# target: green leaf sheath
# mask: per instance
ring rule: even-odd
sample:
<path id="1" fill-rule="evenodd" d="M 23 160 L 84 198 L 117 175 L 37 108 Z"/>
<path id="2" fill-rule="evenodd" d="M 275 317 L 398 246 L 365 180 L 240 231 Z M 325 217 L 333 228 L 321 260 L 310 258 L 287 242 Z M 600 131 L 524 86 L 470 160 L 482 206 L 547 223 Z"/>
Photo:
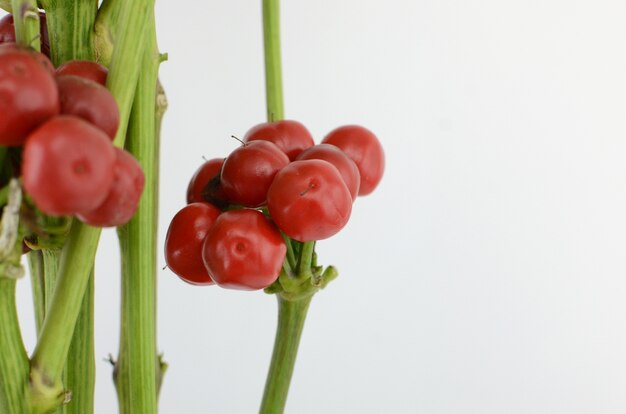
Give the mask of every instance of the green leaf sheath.
<path id="1" fill-rule="evenodd" d="M 267 117 L 269 121 L 282 120 L 284 117 L 281 55 L 280 36 L 280 16 L 279 9 L 280 5 L 279 0 L 263 0 L 262 4 L 263 12 L 263 25 L 264 41 L 265 63 Z"/>
<path id="2" fill-rule="evenodd" d="M 262 404 L 260 410 L 260 414 L 278 414 L 283 413 L 295 364 L 298 348 L 308 309 L 312 295 L 299 300 L 292 301 L 284 299 L 280 295 L 276 295 L 278 302 L 278 324 L 272 358 L 265 387 Z"/>
<path id="3" fill-rule="evenodd" d="M 136 213 L 131 221 L 118 229 L 122 261 L 122 294 L 120 348 L 114 375 L 121 414 L 141 413 L 150 414 L 157 412 L 157 399 L 161 373 L 156 344 L 156 302 L 158 195 L 158 182 L 159 140 L 157 124 L 157 82 L 160 57 L 157 49 L 153 15 L 151 15 L 146 46 L 126 140 L 126 148 L 140 162 L 146 178 L 146 185 Z"/>
<path id="4" fill-rule="evenodd" d="M 23 343 L 15 303 L 15 294 L 16 280 L 0 276 L 0 413 L 27 414 L 28 410 L 25 397 L 25 391 L 27 386 L 29 367 L 28 358 Z"/>

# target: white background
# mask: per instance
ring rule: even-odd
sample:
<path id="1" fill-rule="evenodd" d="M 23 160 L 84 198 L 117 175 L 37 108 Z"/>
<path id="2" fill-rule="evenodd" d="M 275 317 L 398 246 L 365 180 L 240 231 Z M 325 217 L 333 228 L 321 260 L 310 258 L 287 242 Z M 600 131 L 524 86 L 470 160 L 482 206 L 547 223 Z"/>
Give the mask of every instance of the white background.
<path id="1" fill-rule="evenodd" d="M 337 265 L 342 276 L 313 300 L 286 409 L 290 413 L 609 414 L 626 412 L 626 76 L 626 2 L 569 0 L 283 1 L 283 51 L 286 116 L 304 122 L 319 140 L 330 129 L 345 123 L 360 123 L 377 132 L 387 151 L 387 172 L 375 194 L 357 201 L 350 224 L 337 237 L 319 244 L 320 261 Z M 188 179 L 204 157 L 222 157 L 237 146 L 228 136 L 242 136 L 249 127 L 263 120 L 265 114 L 260 1 L 180 1 L 157 1 L 159 42 L 170 59 L 161 69 L 170 104 L 163 131 L 160 236 L 161 246 L 169 219 L 182 207 Z M 159 271 L 159 347 L 170 364 L 161 397 L 161 413 L 254 413 L 258 408 L 273 342 L 276 300 L 264 294 L 188 286 L 167 270 Z M 104 233 L 97 269 L 97 414 L 116 413 L 116 399 L 105 355 L 117 353 L 119 304 L 118 254 L 114 231 Z M 26 342 L 31 350 L 35 342 L 28 280 L 20 281 L 19 296 Z"/>

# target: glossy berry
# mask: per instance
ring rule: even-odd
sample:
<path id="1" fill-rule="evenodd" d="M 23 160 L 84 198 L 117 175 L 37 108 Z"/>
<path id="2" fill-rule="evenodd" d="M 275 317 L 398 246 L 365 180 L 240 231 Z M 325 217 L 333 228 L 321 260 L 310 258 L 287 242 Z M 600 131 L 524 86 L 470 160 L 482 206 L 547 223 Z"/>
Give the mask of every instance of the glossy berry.
<path id="1" fill-rule="evenodd" d="M 225 194 L 231 203 L 252 207 L 263 205 L 266 200 L 267 191 L 276 173 L 289 163 L 288 157 L 273 143 L 263 140 L 250 142 L 233 151 L 224 162 L 221 174 L 221 183 Z"/>
<path id="2" fill-rule="evenodd" d="M 204 162 L 196 171 L 192 177 L 188 185 L 186 198 L 188 203 L 208 201 L 211 202 L 224 202 L 225 198 L 220 182 L 220 173 L 224 162 L 224 158 L 216 158 Z"/>
<path id="3" fill-rule="evenodd" d="M 361 179 L 360 184 L 359 195 L 363 196 L 371 193 L 377 186 L 381 180 L 384 172 L 385 164 L 385 160 L 384 151 L 381 144 L 376 136 L 370 131 L 363 127 L 355 125 L 348 125 L 336 129 L 332 131 L 324 138 L 323 143 L 335 145 L 347 154 L 356 164 L 359 170 Z"/>
<path id="4" fill-rule="evenodd" d="M 335 146 L 328 144 L 320 144 L 309 148 L 298 156 L 296 160 L 301 160 L 318 159 L 326 161 L 333 165 L 338 170 L 347 186 L 354 201 L 358 195 L 360 183 L 360 173 L 354 161 L 348 157 L 345 153 Z"/>
<path id="5" fill-rule="evenodd" d="M 59 113 L 59 103 L 57 87 L 53 77 L 40 58 L 47 59 L 41 54 L 9 44 L 0 45 L 0 145 L 14 146 L 21 145 L 28 135 L 32 131 L 51 117 Z"/>
<path id="6" fill-rule="evenodd" d="M 56 74 L 59 76 L 64 76 L 69 75 L 76 76 L 93 81 L 103 86 L 106 86 L 106 82 L 108 75 L 108 69 L 104 66 L 96 62 L 83 60 L 72 60 L 63 64 L 56 69 Z"/>
<path id="7" fill-rule="evenodd" d="M 116 101 L 112 94 L 103 86 L 93 81 L 76 76 L 58 76 L 56 80 L 59 92 L 60 108 L 62 114 L 73 115 L 81 118 L 102 130 L 113 140 L 115 137 L 119 124 L 120 116 Z"/>
<path id="8" fill-rule="evenodd" d="M 278 278 L 286 253 L 286 246 L 277 228 L 268 221 L 263 214 L 256 210 L 244 209 L 228 211 L 221 214 L 207 234 L 203 247 L 203 259 L 209 273 L 217 284 L 226 288 L 242 290 L 253 290 L 265 288 L 270 285 Z"/>
<path id="9" fill-rule="evenodd" d="M 136 211 L 145 185 L 145 177 L 142 168 L 136 159 L 129 153 L 122 149 L 114 148 L 116 157 L 114 167 L 114 179 L 106 198 L 102 204 L 98 206 L 95 210 L 77 215 L 79 219 L 89 225 L 100 227 L 115 227 L 128 223 Z"/>
<path id="10" fill-rule="evenodd" d="M 24 148 L 22 170 L 24 188 L 41 211 L 52 216 L 68 215 L 92 211 L 103 203 L 113 182 L 114 176 L 115 152 L 106 134 L 79 118 L 68 116 L 59 116 L 51 119 L 31 134 Z"/>
<path id="11" fill-rule="evenodd" d="M 263 140 L 271 142 L 278 146 L 289 158 L 292 161 L 304 150 L 314 145 L 313 139 L 307 128 L 302 124 L 296 121 L 290 120 L 283 120 L 264 123 L 255 126 L 248 131 L 244 138 L 245 143 L 257 140 Z"/>
<path id="12" fill-rule="evenodd" d="M 207 233 L 214 224 L 221 211 L 209 203 L 191 203 L 179 211 L 171 221 L 166 237 L 165 246 L 165 258 L 168 267 L 183 280 L 193 285 L 205 285 L 214 284 L 204 264 L 202 257 L 203 243 Z"/>
<path id="13" fill-rule="evenodd" d="M 352 204 L 352 197 L 343 179 L 337 169 L 325 160 L 312 160 L 294 161 L 277 174 L 268 192 L 268 208 L 271 216 L 278 227 L 291 238 L 303 242 L 325 239 L 332 236 L 341 230 L 347 223 L 351 214 Z"/>

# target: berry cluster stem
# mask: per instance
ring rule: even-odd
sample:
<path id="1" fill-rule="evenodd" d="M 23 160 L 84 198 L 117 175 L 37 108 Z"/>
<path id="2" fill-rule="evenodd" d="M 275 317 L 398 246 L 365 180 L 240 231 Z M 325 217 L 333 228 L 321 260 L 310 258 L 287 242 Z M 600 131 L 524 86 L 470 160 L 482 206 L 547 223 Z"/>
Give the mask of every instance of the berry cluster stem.
<path id="1" fill-rule="evenodd" d="M 297 299 L 278 293 L 278 323 L 271 363 L 269 369 L 260 410 L 260 414 L 279 414 L 283 412 L 286 403 L 289 387 L 295 364 L 299 343 L 312 295 L 299 296 Z M 267 116 L 269 122 L 284 119 L 284 114 L 280 37 L 280 0 L 262 0 L 263 18 L 266 88 Z M 292 242 L 288 237 L 284 236 L 288 249 L 285 268 L 295 271 L 295 275 L 287 275 L 299 279 L 304 278 L 311 273 L 311 265 L 314 252 L 314 242 L 301 244 L 299 251 L 295 252 Z"/>
<path id="2" fill-rule="evenodd" d="M 283 412 L 286 402 L 292 375 L 294 368 L 300 340 L 309 306 L 312 296 L 293 301 L 285 299 L 280 295 L 276 295 L 278 302 L 278 322 L 272 358 L 265 387 L 262 404 L 260 410 L 260 414 L 277 414 Z"/>
<path id="3" fill-rule="evenodd" d="M 281 52 L 280 39 L 280 0 L 263 0 L 262 6 L 263 10 L 263 22 L 265 65 L 267 114 L 268 121 L 282 120 L 284 116 Z"/>

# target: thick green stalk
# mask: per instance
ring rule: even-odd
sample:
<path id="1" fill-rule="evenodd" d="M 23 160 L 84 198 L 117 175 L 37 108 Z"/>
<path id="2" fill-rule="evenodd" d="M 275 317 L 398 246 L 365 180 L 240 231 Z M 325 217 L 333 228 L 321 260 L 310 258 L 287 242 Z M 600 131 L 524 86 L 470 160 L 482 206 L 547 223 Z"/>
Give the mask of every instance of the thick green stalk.
<path id="1" fill-rule="evenodd" d="M 37 345 L 31 359 L 31 377 L 39 379 L 31 384 L 31 398 L 37 413 L 45 413 L 62 403 L 65 399 L 61 382 L 61 377 L 72 340 L 74 330 L 82 305 L 84 295 L 88 286 L 92 267 L 99 239 L 100 230 L 75 221 L 72 226 L 68 239 L 61 253 L 58 275 L 51 299 L 47 306 L 47 312 Z"/>
<path id="2" fill-rule="evenodd" d="M 79 315 L 74 330 L 66 363 L 63 370 L 62 381 L 63 385 L 71 394 L 71 400 L 56 411 L 57 414 L 88 414 L 93 412 L 95 384 L 95 364 L 93 331 L 94 303 L 94 276 L 92 270 L 87 289 L 82 301 Z M 42 251 L 45 280 L 45 291 L 44 298 L 52 298 L 57 281 L 61 255 L 61 249 L 47 249 Z M 45 307 L 47 308 L 51 305 L 49 299 Z"/>
<path id="3" fill-rule="evenodd" d="M 160 370 L 156 344 L 156 301 L 158 198 L 158 178 L 159 140 L 156 121 L 157 81 L 160 58 L 157 48 L 153 14 L 151 14 L 148 37 L 133 107 L 127 136 L 126 147 L 142 165 L 146 180 L 146 185 L 136 213 L 129 223 L 118 229 L 122 261 L 122 297 L 120 347 L 114 375 L 121 414 L 151 414 L 157 412 L 157 400 Z"/>
<path id="4" fill-rule="evenodd" d="M 53 63 L 57 66 L 66 61 L 75 59 L 90 60 L 94 59 L 94 25 L 97 12 L 98 0 L 46 0 L 44 4 L 50 41 L 51 55 Z"/>
<path id="5" fill-rule="evenodd" d="M 130 85 L 137 85 L 140 71 L 138 70 L 143 59 L 149 24 L 154 8 L 154 0 L 136 0 L 132 1 L 122 0 L 108 0 L 115 3 L 111 7 L 121 7 L 116 29 L 117 34 L 110 64 L 111 70 L 108 75 L 107 86 L 115 97 L 120 110 L 120 118 L 127 120 L 129 117 L 136 88 Z M 128 121 L 120 124 L 114 142 L 116 146 L 123 147 L 127 135 Z"/>
<path id="6" fill-rule="evenodd" d="M 15 293 L 16 281 L 0 275 L 0 412 L 10 414 L 28 414 L 28 407 L 24 397 L 27 386 L 29 366 L 28 359 L 23 343 L 15 304 Z"/>
<path id="7" fill-rule="evenodd" d="M 279 0 L 263 0 L 263 22 L 265 65 L 267 116 L 269 121 L 280 120 L 284 118 L 284 114 L 281 59 L 280 36 L 280 25 Z"/>
<path id="8" fill-rule="evenodd" d="M 94 274 L 92 270 L 83 299 L 79 316 L 76 322 L 73 337 L 70 345 L 69 354 L 63 374 L 63 383 L 66 389 L 71 390 L 72 398 L 70 402 L 62 407 L 62 414 L 88 414 L 94 412 L 95 372 L 96 374 L 94 342 Z"/>
<path id="9" fill-rule="evenodd" d="M 16 277 L 23 273 L 20 262 L 21 254 L 21 241 L 15 242 L 15 237 L 18 233 L 18 223 L 15 219 L 18 213 L 21 202 L 21 194 L 18 186 L 14 182 L 7 206 L 3 209 L 2 232 L 1 237 L 3 242 L 2 261 L 0 265 L 0 412 L 14 414 L 29 414 L 28 402 L 25 397 L 28 381 L 28 358 L 23 343 L 18 318 L 15 300 Z M 9 240 L 9 244 L 5 244 L 5 240 Z"/>
<path id="10" fill-rule="evenodd" d="M 278 324 L 272 358 L 265 387 L 263 399 L 259 414 L 276 414 L 283 413 L 287 398 L 289 387 L 295 364 L 298 348 L 308 309 L 312 296 L 293 301 L 287 300 L 280 295 L 276 295 L 278 300 Z"/>

